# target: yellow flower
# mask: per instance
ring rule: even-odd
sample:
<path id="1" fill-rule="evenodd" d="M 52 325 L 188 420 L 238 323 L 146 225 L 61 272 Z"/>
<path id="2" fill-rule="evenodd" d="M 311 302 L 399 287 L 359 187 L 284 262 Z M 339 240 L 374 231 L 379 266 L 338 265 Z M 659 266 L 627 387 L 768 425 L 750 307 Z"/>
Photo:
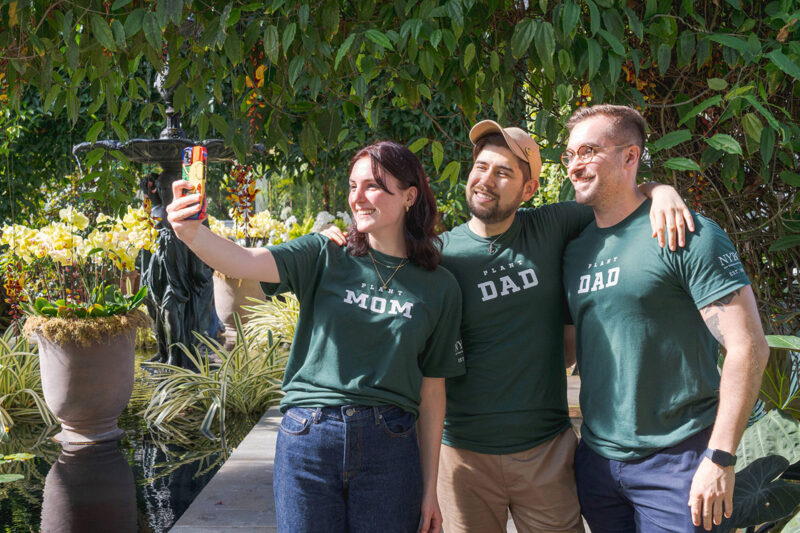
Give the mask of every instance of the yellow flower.
<path id="1" fill-rule="evenodd" d="M 85 230 L 88 226 L 89 220 L 85 215 L 75 210 L 71 207 L 59 210 L 59 216 L 61 220 L 81 230 Z"/>

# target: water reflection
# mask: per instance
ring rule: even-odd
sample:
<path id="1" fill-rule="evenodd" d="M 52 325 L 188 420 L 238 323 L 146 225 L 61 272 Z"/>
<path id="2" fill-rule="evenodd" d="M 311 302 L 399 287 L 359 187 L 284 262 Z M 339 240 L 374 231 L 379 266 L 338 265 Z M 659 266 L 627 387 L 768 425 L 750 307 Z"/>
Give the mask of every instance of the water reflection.
<path id="1" fill-rule="evenodd" d="M 41 533 L 98 533 L 112 531 L 120 533 L 133 533 L 137 531 L 137 509 L 134 476 L 130 466 L 115 442 L 89 446 L 65 448 L 46 476 L 42 506 Z"/>

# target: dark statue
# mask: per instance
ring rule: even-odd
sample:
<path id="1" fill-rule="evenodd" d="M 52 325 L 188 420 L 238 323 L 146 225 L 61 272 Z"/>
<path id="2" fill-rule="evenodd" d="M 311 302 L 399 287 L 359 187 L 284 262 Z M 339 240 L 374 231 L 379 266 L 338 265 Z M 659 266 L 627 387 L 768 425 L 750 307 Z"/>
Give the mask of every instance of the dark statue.
<path id="1" fill-rule="evenodd" d="M 204 263 L 176 237 L 166 218 L 166 206 L 173 200 L 171 183 L 181 177 L 182 149 L 199 144 L 207 148 L 209 163 L 230 160 L 234 157 L 233 151 L 220 140 L 195 141 L 188 138 L 180 125 L 180 118 L 172 106 L 172 93 L 163 87 L 166 71 L 157 76 L 155 84 L 166 105 L 167 125 L 160 134 L 159 139 L 133 139 L 125 143 L 109 140 L 78 144 L 73 149 L 74 155 L 100 147 L 109 152 L 118 150 L 133 162 L 161 165 L 161 174 L 152 173 L 139 184 L 152 204 L 151 215 L 157 220 L 158 248 L 154 254 L 142 252 L 138 260 L 143 284 L 148 287 L 147 308 L 156 325 L 159 353 L 150 361 L 167 363 L 187 368 L 191 367 L 185 353 L 174 344 L 181 343 L 190 349 L 201 344 L 193 332 L 216 338 L 221 332 L 221 325 L 214 308 L 213 291 L 213 270 Z"/>

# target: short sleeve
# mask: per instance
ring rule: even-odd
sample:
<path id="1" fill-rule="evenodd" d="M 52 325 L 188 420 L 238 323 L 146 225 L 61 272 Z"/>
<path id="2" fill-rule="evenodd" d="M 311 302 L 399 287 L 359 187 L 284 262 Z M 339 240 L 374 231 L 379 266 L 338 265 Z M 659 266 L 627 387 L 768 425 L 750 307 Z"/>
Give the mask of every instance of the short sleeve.
<path id="1" fill-rule="evenodd" d="M 694 233 L 688 233 L 686 247 L 675 252 L 665 251 L 666 257 L 672 260 L 683 282 L 685 288 L 691 295 L 698 310 L 724 296 L 750 283 L 739 257 L 730 239 L 715 221 L 694 213 L 696 229 Z"/>
<path id="2" fill-rule="evenodd" d="M 526 224 L 536 226 L 536 230 L 548 232 L 561 236 L 564 243 L 574 238 L 590 223 L 594 220 L 594 213 L 591 207 L 578 204 L 572 201 L 550 204 L 537 208 L 521 210 L 527 215 L 524 219 Z"/>
<path id="3" fill-rule="evenodd" d="M 425 350 L 420 356 L 420 367 L 424 377 L 454 377 L 465 373 L 465 364 L 460 331 L 462 304 L 461 292 L 455 279 L 448 273 L 448 283 L 439 317 L 426 344 Z"/>
<path id="4" fill-rule="evenodd" d="M 280 279 L 280 283 L 261 283 L 262 290 L 268 297 L 290 291 L 302 299 L 305 288 L 310 286 L 315 278 L 318 268 L 318 263 L 321 259 L 322 252 L 329 241 L 328 238 L 317 233 L 312 233 L 278 245 L 268 247 L 274 258 L 278 268 Z"/>

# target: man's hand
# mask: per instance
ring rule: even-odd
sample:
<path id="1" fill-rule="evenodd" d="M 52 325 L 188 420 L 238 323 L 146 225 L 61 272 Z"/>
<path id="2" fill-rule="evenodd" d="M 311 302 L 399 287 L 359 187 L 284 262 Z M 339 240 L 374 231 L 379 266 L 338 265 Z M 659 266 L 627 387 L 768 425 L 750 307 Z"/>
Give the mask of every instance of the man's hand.
<path id="1" fill-rule="evenodd" d="M 719 525 L 722 520 L 723 510 L 726 518 L 730 518 L 733 508 L 733 494 L 735 479 L 734 466 L 721 467 L 704 456 L 693 478 L 688 504 L 691 508 L 692 521 L 695 526 L 703 526 L 705 530 L 711 531 L 712 524 Z"/>
<path id="2" fill-rule="evenodd" d="M 324 235 L 333 241 L 340 246 L 344 246 L 346 243 L 346 239 L 347 233 L 343 232 L 338 226 L 333 225 L 319 232 Z"/>
<path id="3" fill-rule="evenodd" d="M 653 237 L 657 237 L 659 245 L 663 248 L 665 244 L 665 228 L 670 250 L 675 250 L 676 246 L 685 247 L 685 230 L 693 232 L 695 228 L 692 214 L 676 190 L 670 186 L 661 184 L 654 184 L 648 192 L 651 196 L 652 202 L 650 215 L 651 227 L 653 231 Z"/>

